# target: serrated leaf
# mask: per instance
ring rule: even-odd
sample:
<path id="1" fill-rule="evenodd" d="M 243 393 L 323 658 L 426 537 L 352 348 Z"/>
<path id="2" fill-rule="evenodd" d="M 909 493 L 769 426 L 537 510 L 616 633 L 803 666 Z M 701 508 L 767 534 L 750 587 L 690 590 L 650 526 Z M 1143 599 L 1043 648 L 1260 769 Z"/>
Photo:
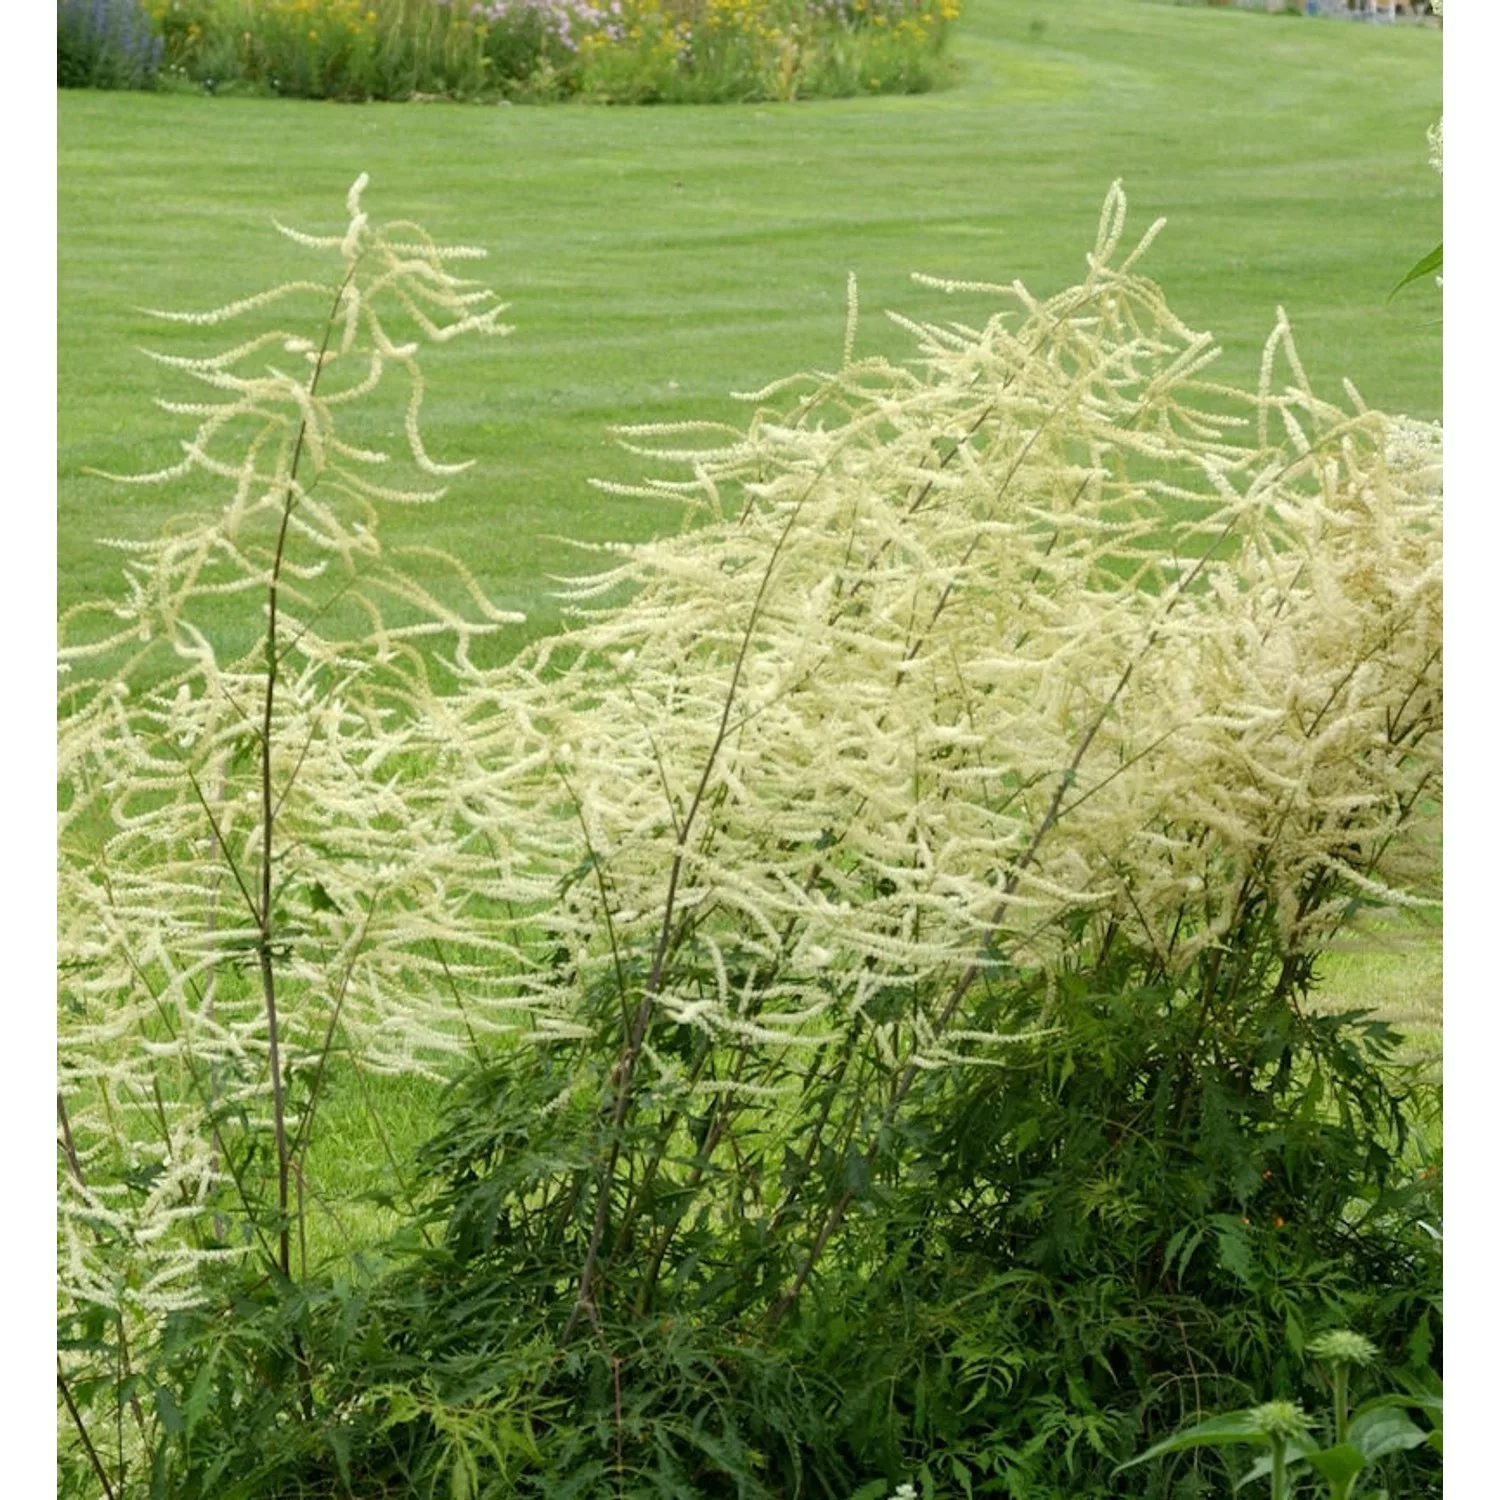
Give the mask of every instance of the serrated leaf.
<path id="1" fill-rule="evenodd" d="M 335 1424 L 329 1430 L 327 1436 L 328 1444 L 333 1453 L 340 1476 L 346 1488 L 352 1491 L 353 1485 L 350 1463 L 350 1445 L 348 1432 Z"/>
<path id="2" fill-rule="evenodd" d="M 339 911 L 340 909 L 321 882 L 314 881 L 305 891 L 307 903 L 314 911 Z"/>
<path id="3" fill-rule="evenodd" d="M 862 1199 L 868 1196 L 870 1185 L 870 1173 L 868 1164 L 862 1152 L 854 1151 L 845 1159 L 843 1175 L 845 1189 L 857 1199 Z"/>
<path id="4" fill-rule="evenodd" d="M 1232 1222 L 1220 1222 L 1217 1235 L 1220 1265 L 1248 1288 L 1253 1280 L 1251 1246 L 1240 1225 Z"/>
<path id="5" fill-rule="evenodd" d="M 1285 1320 L 1285 1332 L 1288 1346 L 1294 1354 L 1300 1357 L 1303 1353 L 1305 1348 L 1305 1332 L 1301 1323 L 1293 1311 L 1288 1310 Z"/>
<path id="6" fill-rule="evenodd" d="M 211 1353 L 200 1367 L 195 1376 L 185 1404 L 184 1411 L 186 1430 L 190 1435 L 206 1412 L 213 1394 L 213 1381 L 216 1365 L 216 1355 Z"/>
<path id="7" fill-rule="evenodd" d="M 1424 1312 L 1419 1319 L 1408 1341 L 1407 1347 L 1411 1362 L 1419 1366 L 1426 1366 L 1430 1359 L 1433 1343 L 1428 1313 Z"/>
<path id="8" fill-rule="evenodd" d="M 1179 1250 L 1193 1227 L 1189 1224 L 1181 1227 L 1170 1238 L 1163 1253 L 1163 1265 L 1165 1269 L 1170 1269 Z"/>

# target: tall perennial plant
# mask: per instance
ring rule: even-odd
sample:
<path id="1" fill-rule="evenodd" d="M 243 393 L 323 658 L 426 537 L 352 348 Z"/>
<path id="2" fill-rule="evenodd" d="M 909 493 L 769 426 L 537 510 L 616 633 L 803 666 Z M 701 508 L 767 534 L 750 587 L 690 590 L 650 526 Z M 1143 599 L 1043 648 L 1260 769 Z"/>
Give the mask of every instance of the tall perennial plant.
<path id="1" fill-rule="evenodd" d="M 1021 1371 L 963 1343 L 983 1307 L 1022 1329 L 1029 1303 L 1060 1295 L 1096 1222 L 1133 1247 L 1120 1341 L 1066 1387 L 1118 1384 L 1117 1356 L 1159 1397 L 1161 1323 L 1237 1371 L 1236 1297 L 1301 1327 L 1313 1296 L 1367 1288 L 1411 1256 L 1391 1217 L 1401 1105 L 1340 1029 L 1305 1010 L 1318 956 L 1361 907 L 1431 900 L 1441 788 L 1441 431 L 1312 393 L 1280 314 L 1253 392 L 1212 382 L 1213 340 L 1183 324 L 1136 264 L 1160 225 L 1124 250 L 1125 196 L 1112 188 L 1082 282 L 1044 299 L 1018 285 L 965 284 L 999 304 L 983 326 L 906 321 L 914 359 L 859 358 L 854 284 L 841 363 L 755 392 L 749 424 L 624 428 L 630 447 L 676 472 L 637 491 L 682 504 L 680 535 L 601 551 L 601 570 L 569 587 L 571 626 L 496 668 L 470 648 L 506 620 L 452 560 L 390 557 L 376 541 L 377 506 L 432 497 L 370 477 L 391 460 L 334 424 L 389 373 L 404 379 L 409 458 L 437 474 L 420 437 L 420 342 L 499 330 L 497 304 L 413 225 L 371 226 L 355 185 L 346 234 L 300 237 L 335 269 L 200 317 L 210 325 L 316 297 L 322 317 L 253 333 L 219 355 L 166 358 L 218 398 L 175 406 L 199 425 L 171 475 L 221 478 L 228 504 L 128 553 L 126 598 L 66 618 L 61 739 L 63 1391 L 92 1472 L 177 1493 L 412 1493 L 527 1484 L 539 1494 L 775 1495 L 815 1479 L 830 1494 L 877 1460 L 895 1479 L 929 1428 L 1021 1495 L 1059 1425 L 1057 1391 L 1028 1394 L 1022 1433 L 1004 1413 Z M 426 1166 L 416 1257 L 357 1296 L 320 1280 L 303 1233 L 317 1196 L 304 1149 L 334 1069 L 465 1073 Z M 225 658 L 200 613 L 242 599 L 259 639 Z M 1119 1413 L 1089 1416 L 1067 1441 L 1122 1460 L 1134 1445 Z M 932 1362 L 955 1372 L 989 1446 L 927 1381 Z M 1279 1239 L 1286 1208 L 1321 1193 L 1316 1213 Z"/>
<path id="2" fill-rule="evenodd" d="M 1055 984 L 1115 950 L 1190 990 L 1206 1021 L 1255 980 L 1290 1002 L 1307 987 L 1314 958 L 1361 904 L 1409 901 L 1434 857 L 1427 824 L 1440 789 L 1440 447 L 1434 427 L 1324 402 L 1308 389 L 1284 317 L 1267 345 L 1260 391 L 1241 395 L 1205 381 L 1213 341 L 1181 324 L 1120 248 L 1125 200 L 1114 190 L 1082 285 L 1041 302 L 1017 286 L 987 288 L 1014 305 L 979 329 L 914 323 L 915 365 L 860 359 L 768 389 L 748 429 L 627 429 L 629 443 L 685 472 L 640 492 L 679 498 L 693 521 L 679 537 L 622 551 L 606 572 L 574 586 L 575 628 L 466 687 L 462 742 L 474 765 L 465 805 L 478 827 L 533 869 L 552 863 L 561 898 L 535 914 L 549 959 L 518 978 L 546 1011 L 572 1016 L 584 1055 L 614 1035 L 612 1061 L 560 1069 L 555 1107 L 597 1090 L 607 1124 L 576 1308 L 594 1309 L 594 1265 L 614 1225 L 665 1213 L 643 1282 L 626 1295 L 617 1266 L 609 1294 L 649 1306 L 680 1226 L 669 1201 L 699 1203 L 711 1223 L 749 1213 L 740 1176 L 710 1172 L 708 1147 L 761 1152 L 768 1316 L 785 1314 L 874 1173 L 900 1171 L 892 1131 L 920 1079 L 971 1066 L 1005 1066 L 1011 1044 L 993 1022 L 1015 984 Z M 845 1180 L 814 1191 L 789 1147 L 787 1098 L 824 1099 Z M 535 766 L 541 775 L 486 781 L 483 766 Z"/>
<path id="3" fill-rule="evenodd" d="M 124 544 L 126 595 L 68 610 L 61 623 L 59 898 L 62 1294 L 69 1309 L 147 1321 L 201 1297 L 201 1266 L 266 1250 L 280 1279 L 292 1277 L 294 1239 L 305 1257 L 303 1160 L 332 1048 L 346 1048 L 360 1069 L 420 1070 L 508 1022 L 491 1003 L 508 963 L 467 920 L 493 876 L 490 846 L 453 836 L 453 808 L 437 770 L 449 732 L 424 711 L 436 652 L 462 666 L 472 641 L 518 618 L 489 606 L 460 562 L 423 551 L 420 583 L 376 541 L 377 509 L 436 501 L 441 479 L 463 468 L 430 458 L 418 424 L 425 388 L 416 355 L 422 343 L 506 333 L 494 295 L 450 269 L 482 252 L 439 244 L 409 222 L 373 226 L 361 205 L 364 178 L 350 190 L 348 230 L 326 237 L 283 231 L 333 263 L 326 280 L 297 280 L 209 312 L 158 316 L 203 329 L 260 320 L 261 329 L 208 357 L 156 354 L 158 363 L 204 388 L 202 399 L 162 403 L 197 424 L 177 463 L 123 483 L 220 482 L 228 493 L 223 509 L 188 515 L 151 545 Z M 340 423 L 351 403 L 368 404 L 395 383 L 405 387 L 393 417 L 404 430 L 409 477 L 388 479 L 394 455 L 352 440 Z M 250 636 L 229 649 L 205 630 L 198 613 L 208 601 L 243 602 Z M 266 328 L 266 314 L 292 307 L 297 317 Z"/>

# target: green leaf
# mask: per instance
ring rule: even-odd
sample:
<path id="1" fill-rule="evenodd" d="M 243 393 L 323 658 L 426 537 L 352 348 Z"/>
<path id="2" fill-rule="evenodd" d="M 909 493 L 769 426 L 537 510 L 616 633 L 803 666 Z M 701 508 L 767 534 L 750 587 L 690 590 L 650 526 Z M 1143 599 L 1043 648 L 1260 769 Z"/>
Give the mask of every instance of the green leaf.
<path id="1" fill-rule="evenodd" d="M 186 1430 L 190 1435 L 206 1413 L 213 1395 L 213 1383 L 216 1366 L 216 1354 L 211 1352 L 196 1373 L 185 1404 L 184 1413 Z"/>
<path id="2" fill-rule="evenodd" d="M 1387 298 L 1387 302 L 1405 287 L 1415 281 L 1441 271 L 1443 263 L 1443 247 L 1441 241 L 1434 249 L 1415 263 L 1392 289 Z"/>
<path id="3" fill-rule="evenodd" d="M 165 1431 L 174 1435 L 181 1434 L 185 1428 L 184 1418 L 171 1390 L 164 1385 L 156 1387 L 155 1402 L 159 1418 Z"/>
<path id="4" fill-rule="evenodd" d="M 350 1465 L 350 1444 L 348 1432 L 335 1424 L 327 1432 L 328 1444 L 333 1453 L 340 1477 L 346 1489 L 352 1491 L 353 1487 L 352 1473 Z"/>
<path id="5" fill-rule="evenodd" d="M 1316 1441 L 1309 1436 L 1288 1438 L 1286 1446 L 1286 1454 L 1289 1471 L 1318 1451 Z M 1235 1483 L 1234 1487 L 1236 1491 L 1252 1481 L 1270 1474 L 1273 1466 L 1272 1456 L 1268 1453 L 1257 1458 L 1250 1468 Z"/>
<path id="6" fill-rule="evenodd" d="M 862 1200 L 868 1196 L 871 1182 L 869 1166 L 862 1151 L 853 1151 L 846 1159 L 843 1172 L 844 1186 L 857 1200 Z"/>
<path id="7" fill-rule="evenodd" d="M 1433 1340 L 1428 1313 L 1424 1311 L 1419 1319 L 1407 1343 L 1408 1354 L 1412 1363 L 1418 1366 L 1426 1366 L 1429 1362 L 1433 1346 Z"/>
<path id="8" fill-rule="evenodd" d="M 973 1492 L 972 1475 L 970 1470 L 957 1456 L 950 1456 L 949 1463 L 950 1470 L 964 1491 L 965 1496 L 972 1496 Z"/>
<path id="9" fill-rule="evenodd" d="M 1289 1308 L 1285 1316 L 1285 1333 L 1288 1346 L 1295 1355 L 1302 1356 L 1305 1346 L 1305 1334 L 1301 1323 L 1293 1310 Z"/>
<path id="10" fill-rule="evenodd" d="M 451 1500 L 469 1500 L 473 1492 L 471 1469 L 473 1461 L 467 1450 L 461 1447 L 455 1447 L 453 1454 L 450 1475 L 450 1492 Z"/>
<path id="11" fill-rule="evenodd" d="M 1443 1412 L 1443 1396 L 1441 1391 L 1414 1390 L 1402 1393 L 1390 1393 L 1362 1402 L 1354 1414 L 1354 1420 L 1358 1420 L 1364 1414 L 1389 1408 L 1417 1409 L 1439 1418 Z"/>
<path id="12" fill-rule="evenodd" d="M 1318 1450 L 1306 1456 L 1307 1462 L 1335 1487 L 1347 1486 L 1348 1482 L 1366 1466 L 1366 1455 L 1352 1443 L 1346 1442 L 1330 1448 Z"/>
<path id="13" fill-rule="evenodd" d="M 1255 1412 L 1251 1410 L 1243 1410 L 1210 1419 L 1170 1436 L 1139 1455 L 1116 1468 L 1116 1473 L 1162 1456 L 1196 1447 L 1242 1442 L 1265 1444 L 1270 1441 L 1262 1430 Z"/>
<path id="14" fill-rule="evenodd" d="M 1250 1243 L 1241 1224 L 1224 1215 L 1215 1215 L 1220 1265 L 1248 1288 L 1253 1289 L 1254 1282 L 1252 1253 Z"/>
<path id="15" fill-rule="evenodd" d="M 1357 1447 L 1368 1461 L 1388 1453 L 1416 1447 L 1427 1441 L 1427 1433 L 1419 1427 L 1399 1408 L 1392 1406 L 1372 1409 L 1363 1409 L 1350 1424 L 1348 1431 L 1348 1443 Z"/>
<path id="16" fill-rule="evenodd" d="M 1180 1281 L 1186 1274 L 1189 1263 L 1203 1240 L 1205 1231 L 1203 1227 L 1189 1223 L 1183 1226 L 1171 1237 L 1163 1256 L 1163 1270 L 1168 1274 L 1174 1273 Z"/>
<path id="17" fill-rule="evenodd" d="M 1190 1231 L 1192 1227 L 1190 1224 L 1181 1227 L 1170 1238 L 1163 1254 L 1163 1263 L 1165 1268 L 1170 1268 L 1174 1259 Z"/>
<path id="18" fill-rule="evenodd" d="M 309 906 L 315 911 L 339 911 L 340 909 L 321 882 L 314 881 L 306 890 L 305 894 Z"/>

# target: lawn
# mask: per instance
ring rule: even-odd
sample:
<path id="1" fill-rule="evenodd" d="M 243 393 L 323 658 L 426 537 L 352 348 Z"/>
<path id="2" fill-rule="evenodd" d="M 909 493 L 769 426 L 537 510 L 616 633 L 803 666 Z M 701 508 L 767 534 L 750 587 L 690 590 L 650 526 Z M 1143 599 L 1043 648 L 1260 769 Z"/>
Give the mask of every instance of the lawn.
<path id="1" fill-rule="evenodd" d="M 556 626 L 547 577 L 580 566 L 563 539 L 638 538 L 676 524 L 669 509 L 590 490 L 589 477 L 628 478 L 640 471 L 608 438 L 611 422 L 735 416 L 731 393 L 840 356 L 846 271 L 858 273 L 866 346 L 902 352 L 904 336 L 872 314 L 887 305 L 920 316 L 972 315 L 981 305 L 911 285 L 909 271 L 1026 283 L 1044 294 L 1077 280 L 1109 181 L 1124 178 L 1137 232 L 1161 214 L 1170 221 L 1146 262 L 1183 318 L 1221 339 L 1223 377 L 1252 383 L 1278 303 L 1290 313 L 1312 381 L 1329 392 L 1347 375 L 1371 404 L 1431 418 L 1441 411 L 1438 294 L 1424 285 L 1388 304 L 1390 285 L 1441 236 L 1440 181 L 1428 166 L 1424 132 L 1441 110 L 1441 34 L 1429 28 L 1345 25 L 1131 0 L 969 0 L 954 46 L 963 81 L 944 94 L 776 106 L 639 108 L 331 104 L 168 95 L 59 94 L 59 594 L 64 605 L 113 589 L 118 563 L 96 537 L 145 537 L 192 496 L 119 489 L 81 472 L 86 465 L 129 471 L 171 460 L 182 426 L 148 404 L 162 385 L 138 346 L 198 347 L 137 309 L 209 306 L 299 272 L 299 252 L 270 230 L 270 216 L 310 229 L 341 228 L 343 191 L 367 169 L 373 213 L 406 215 L 492 252 L 487 274 L 511 301 L 512 338 L 432 356 L 426 431 L 435 454 L 477 460 L 440 509 L 393 517 L 390 531 L 461 553 L 502 605 L 528 611 L 528 633 Z M 1435 943 L 1331 964 L 1333 996 L 1353 1004 L 1392 998 L 1407 1021 L 1436 1022 Z M 401 1085 L 388 1101 L 419 1136 L 424 1092 Z M 354 1140 L 365 1109 L 351 1083 L 341 1102 Z"/>

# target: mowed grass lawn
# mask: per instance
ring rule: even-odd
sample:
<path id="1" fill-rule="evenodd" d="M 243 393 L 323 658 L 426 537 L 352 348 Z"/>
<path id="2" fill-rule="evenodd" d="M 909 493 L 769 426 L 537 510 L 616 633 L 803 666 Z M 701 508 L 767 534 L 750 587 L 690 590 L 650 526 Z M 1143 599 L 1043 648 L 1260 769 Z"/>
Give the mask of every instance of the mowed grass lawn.
<path id="1" fill-rule="evenodd" d="M 392 516 L 389 533 L 460 553 L 501 604 L 528 611 L 527 635 L 558 624 L 547 579 L 585 564 L 561 539 L 638 538 L 677 524 L 669 508 L 591 491 L 589 476 L 628 479 L 642 469 L 607 436 L 610 423 L 739 416 L 731 393 L 840 356 L 846 272 L 859 275 L 863 347 L 902 353 L 906 337 L 875 315 L 886 306 L 920 317 L 982 316 L 983 306 L 911 285 L 910 271 L 1025 283 L 1046 294 L 1078 280 L 1110 180 L 1124 179 L 1137 234 L 1161 214 L 1170 221 L 1145 263 L 1187 322 L 1218 335 L 1222 377 L 1251 384 L 1278 303 L 1289 311 L 1311 379 L 1332 395 L 1347 375 L 1371 404 L 1430 417 L 1441 411 L 1439 294 L 1423 285 L 1387 304 L 1390 285 L 1441 237 L 1440 180 L 1428 165 L 1424 132 L 1441 111 L 1441 34 L 1432 28 L 1351 25 L 1131 0 L 968 0 L 953 46 L 962 81 L 942 94 L 775 106 L 646 108 L 375 105 L 94 93 L 59 94 L 59 592 L 64 605 L 116 588 L 119 558 L 94 538 L 148 536 L 192 495 L 117 488 L 81 472 L 86 465 L 129 471 L 173 460 L 182 422 L 150 407 L 163 378 L 138 347 L 203 350 L 206 343 L 144 317 L 141 306 L 208 307 L 302 272 L 307 257 L 272 231 L 270 218 L 325 232 L 341 228 L 343 193 L 361 170 L 372 175 L 366 206 L 490 250 L 485 274 L 511 301 L 512 338 L 431 352 L 427 425 L 434 454 L 478 461 L 440 507 Z M 1333 1000 L 1379 1003 L 1387 990 L 1436 1021 L 1435 946 L 1433 940 L 1329 967 Z"/>
<path id="2" fill-rule="evenodd" d="M 534 630 L 556 625 L 546 575 L 580 566 L 558 537 L 635 538 L 677 523 L 668 509 L 594 493 L 586 480 L 641 472 L 607 437 L 609 423 L 740 415 L 729 394 L 840 356 L 846 272 L 859 274 L 865 346 L 902 352 L 907 339 L 877 316 L 882 306 L 935 318 L 983 310 L 909 283 L 910 271 L 1025 283 L 1045 294 L 1079 279 L 1109 182 L 1124 179 L 1136 233 L 1161 214 L 1170 221 L 1145 263 L 1184 319 L 1220 338 L 1223 376 L 1252 383 L 1278 302 L 1287 308 L 1312 379 L 1332 395 L 1347 375 L 1373 405 L 1433 417 L 1440 411 L 1439 294 L 1421 286 L 1386 304 L 1390 285 L 1441 237 L 1440 179 L 1428 165 L 1424 132 L 1441 111 L 1441 33 L 1422 27 L 1375 27 L 1128 0 L 968 0 L 953 46 L 963 82 L 942 94 L 779 105 L 632 108 L 379 105 L 69 92 L 59 94 L 59 561 L 63 604 L 115 587 L 118 556 L 93 545 L 96 536 L 147 536 L 188 496 L 119 488 L 81 474 L 85 465 L 128 470 L 174 458 L 183 423 L 149 406 L 166 385 L 139 346 L 203 350 L 213 336 L 153 324 L 141 306 L 207 307 L 307 270 L 308 256 L 273 232 L 270 217 L 311 229 L 340 229 L 344 191 L 362 169 L 373 177 L 366 206 L 489 249 L 485 274 L 510 301 L 511 339 L 432 351 L 428 421 L 435 453 L 478 460 L 441 507 L 391 518 L 392 529 L 461 552 L 503 604 L 527 610 Z"/>

